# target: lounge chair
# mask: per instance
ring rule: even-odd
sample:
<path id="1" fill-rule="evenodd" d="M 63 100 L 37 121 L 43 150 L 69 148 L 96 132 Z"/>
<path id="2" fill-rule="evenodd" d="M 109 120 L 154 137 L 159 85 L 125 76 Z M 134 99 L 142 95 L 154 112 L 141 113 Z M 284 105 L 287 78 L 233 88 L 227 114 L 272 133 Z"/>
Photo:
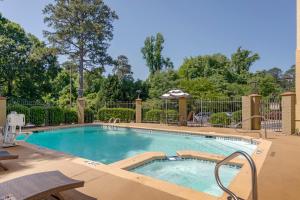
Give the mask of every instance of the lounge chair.
<path id="1" fill-rule="evenodd" d="M 0 151 L 0 161 L 6 160 L 18 159 L 18 155 L 14 155 L 9 153 L 10 152 L 4 151 Z M 4 165 L 0 162 L 0 167 L 4 169 L 5 170 L 7 170 L 7 168 L 3 166 Z"/>
<path id="2" fill-rule="evenodd" d="M 28 175 L 17 178 L 1 183 L 0 184 L 0 200 L 30 200 L 45 199 L 49 197 L 54 197 L 57 199 L 63 199 L 62 195 L 59 193 L 69 190 L 84 186 L 84 182 L 82 181 L 72 179 L 64 175 L 58 171 L 51 171 L 49 172 L 45 172 Z"/>

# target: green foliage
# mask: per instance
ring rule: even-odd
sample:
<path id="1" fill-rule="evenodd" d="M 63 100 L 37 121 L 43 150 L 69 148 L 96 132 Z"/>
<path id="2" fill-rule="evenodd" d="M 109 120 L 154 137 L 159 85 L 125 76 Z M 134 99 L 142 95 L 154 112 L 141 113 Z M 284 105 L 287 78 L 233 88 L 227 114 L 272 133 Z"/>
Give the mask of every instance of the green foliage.
<path id="1" fill-rule="evenodd" d="M 238 110 L 240 111 L 236 111 L 232 113 L 232 120 L 234 123 L 238 123 L 241 122 L 242 118 L 242 110 Z"/>
<path id="2" fill-rule="evenodd" d="M 146 112 L 145 119 L 143 119 L 147 122 L 160 122 L 163 116 L 163 111 L 158 109 L 152 109 L 154 110 L 150 110 Z"/>
<path id="3" fill-rule="evenodd" d="M 37 126 L 41 126 L 41 125 L 45 124 L 46 115 L 46 111 L 44 107 L 38 106 L 34 106 L 30 108 L 30 122 L 35 125 Z"/>
<path id="4" fill-rule="evenodd" d="M 154 36 L 147 37 L 144 43 L 144 46 L 141 51 L 146 62 L 147 67 L 149 68 L 150 74 L 153 74 L 160 71 L 165 67 L 167 69 L 172 69 L 174 68 L 173 64 L 170 59 L 171 58 L 163 58 L 162 54 L 164 39 L 163 35 L 161 33 L 157 33 L 155 38 Z"/>
<path id="5" fill-rule="evenodd" d="M 7 114 L 11 113 L 13 111 L 17 112 L 19 114 L 24 114 L 25 116 L 26 123 L 29 122 L 30 118 L 30 112 L 28 107 L 18 104 L 13 104 L 15 105 L 9 105 L 7 108 Z"/>
<path id="6" fill-rule="evenodd" d="M 85 108 L 84 115 L 84 122 L 87 123 L 93 123 L 94 121 L 94 113 L 91 109 L 87 108 L 86 110 Z"/>
<path id="7" fill-rule="evenodd" d="M 226 74 L 228 66 L 229 66 L 230 62 L 227 57 L 221 54 L 214 54 L 212 55 L 200 56 L 188 58 L 184 60 L 184 62 L 180 68 L 179 67 L 178 73 L 181 78 L 190 79 L 192 79 L 202 77 L 208 77 L 217 74 Z"/>
<path id="8" fill-rule="evenodd" d="M 65 118 L 64 117 L 64 113 L 63 109 L 62 109 L 58 107 L 50 107 L 46 109 L 47 115 L 47 120 L 49 125 L 61 125 L 59 124 L 64 123 Z"/>
<path id="9" fill-rule="evenodd" d="M 207 78 L 196 78 L 198 79 L 186 80 L 188 79 L 183 79 L 180 81 L 179 88 L 180 88 L 184 91 L 190 94 L 195 98 L 202 98 L 206 99 L 222 97 L 224 96 L 218 89 L 218 88 L 215 83 L 216 82 Z"/>
<path id="10" fill-rule="evenodd" d="M 118 118 L 123 122 L 129 122 L 135 119 L 135 111 L 134 109 L 122 108 L 103 108 L 99 110 L 98 115 L 98 119 L 102 121 L 107 121 L 111 118 Z"/>
<path id="11" fill-rule="evenodd" d="M 147 79 L 149 86 L 149 94 L 150 98 L 160 98 L 160 96 L 172 89 L 176 89 L 178 85 L 179 79 L 177 72 L 173 70 L 166 70 L 168 71 L 157 72 L 150 76 L 148 80 Z"/>
<path id="12" fill-rule="evenodd" d="M 167 117 L 167 120 L 170 122 L 177 122 L 178 120 L 178 112 L 174 110 L 167 110 L 167 116 L 165 110 L 157 109 L 153 109 L 148 111 L 147 110 L 144 120 L 147 122 L 165 122 Z"/>
<path id="13" fill-rule="evenodd" d="M 64 112 L 64 123 L 69 124 L 76 123 L 78 122 L 78 118 L 77 111 L 72 109 L 65 109 Z"/>
<path id="14" fill-rule="evenodd" d="M 0 15 L 0 82 L 3 87 L 1 93 L 9 97 L 16 97 L 26 99 L 41 99 L 43 95 L 44 95 L 51 91 L 51 86 L 48 82 L 55 77 L 58 71 L 57 58 L 53 49 L 46 47 L 46 45 L 31 34 L 27 34 L 22 27 L 17 24 L 10 21 Z"/>
<path id="15" fill-rule="evenodd" d="M 221 113 L 213 113 L 210 117 L 209 122 L 214 126 L 226 126 L 230 125 L 231 121 L 229 116 L 227 116 L 227 114 L 223 112 Z"/>

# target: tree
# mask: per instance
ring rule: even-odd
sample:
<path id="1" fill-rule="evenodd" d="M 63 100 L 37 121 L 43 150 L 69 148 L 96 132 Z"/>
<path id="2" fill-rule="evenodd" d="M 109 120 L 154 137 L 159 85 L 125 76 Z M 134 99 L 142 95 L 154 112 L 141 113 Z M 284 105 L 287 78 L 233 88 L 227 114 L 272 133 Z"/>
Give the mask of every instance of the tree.
<path id="1" fill-rule="evenodd" d="M 143 57 L 146 61 L 146 64 L 149 69 L 151 75 L 155 73 L 156 72 L 161 71 L 164 67 L 167 69 L 172 69 L 174 68 L 173 64 L 170 59 L 171 58 L 163 58 L 162 53 L 164 46 L 163 47 L 164 42 L 164 38 L 162 34 L 161 33 L 157 33 L 155 38 L 154 36 L 147 37 L 144 43 L 144 46 L 141 50 Z"/>
<path id="2" fill-rule="evenodd" d="M 166 70 L 168 71 L 157 72 L 150 76 L 147 81 L 149 85 L 149 94 L 150 98 L 161 98 L 159 97 L 170 90 L 175 89 L 176 89 L 178 85 L 179 79 L 177 72 L 173 70 Z"/>
<path id="3" fill-rule="evenodd" d="M 117 58 L 114 62 L 114 66 L 113 71 L 115 75 L 117 75 L 120 80 L 127 78 L 132 79 L 132 76 L 133 72 L 131 70 L 131 65 L 130 65 L 127 57 L 123 55 L 121 55 L 117 57 Z"/>
<path id="4" fill-rule="evenodd" d="M 248 72 L 250 69 L 251 65 L 255 62 L 260 59 L 259 55 L 256 53 L 252 53 L 254 52 L 244 49 L 241 48 L 243 47 L 239 47 L 236 52 L 232 54 L 231 59 L 231 65 L 235 73 L 240 74 L 241 74 L 244 72 Z"/>
<path id="5" fill-rule="evenodd" d="M 225 56 L 221 54 L 212 54 L 214 55 L 209 55 L 193 57 L 185 59 L 183 64 L 180 67 L 178 71 L 180 77 L 187 79 L 193 79 L 201 77 L 206 77 L 211 76 L 215 74 L 219 74 L 223 75 L 227 74 L 225 73 L 229 64 L 229 59 Z"/>
<path id="6" fill-rule="evenodd" d="M 27 57 L 29 53 L 30 47 L 30 42 L 24 30 L 17 24 L 10 21 L 5 18 L 0 14 L 0 75 L 1 73 L 0 80 L 0 84 L 6 86 L 6 95 L 10 97 L 13 95 L 13 85 L 15 81 L 22 72 L 26 64 Z"/>
<path id="7" fill-rule="evenodd" d="M 78 64 L 79 80 L 79 88 L 78 93 L 79 97 L 83 96 L 83 73 L 85 69 L 97 66 L 103 66 L 108 63 L 111 63 L 111 59 L 107 52 L 109 45 L 109 41 L 111 41 L 113 37 L 113 21 L 118 18 L 115 12 L 110 9 L 102 0 L 55 0 L 54 4 L 48 4 L 43 11 L 45 16 L 44 21 L 53 31 L 44 31 L 45 35 L 53 46 L 59 49 L 61 54 L 67 55 Z"/>

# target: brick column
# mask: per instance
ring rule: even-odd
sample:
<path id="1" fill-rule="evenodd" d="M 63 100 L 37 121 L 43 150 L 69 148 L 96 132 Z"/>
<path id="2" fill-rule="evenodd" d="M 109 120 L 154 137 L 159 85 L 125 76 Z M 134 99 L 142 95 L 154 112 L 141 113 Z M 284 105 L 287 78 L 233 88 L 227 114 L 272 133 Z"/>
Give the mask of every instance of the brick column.
<path id="1" fill-rule="evenodd" d="M 7 107 L 6 98 L 4 97 L 0 97 L 0 126 L 4 127 L 4 126 L 6 122 L 6 115 L 7 109 L 6 111 Z"/>
<path id="2" fill-rule="evenodd" d="M 257 94 L 250 94 L 252 95 L 242 97 L 242 120 L 243 120 L 242 124 L 242 128 L 245 130 L 260 130 L 261 128 L 261 119 L 259 118 L 255 118 L 251 119 L 252 116 L 260 115 L 260 108 L 261 96 Z"/>
<path id="3" fill-rule="evenodd" d="M 251 120 L 249 120 L 251 117 L 251 108 L 250 97 L 248 96 L 243 96 L 242 99 L 242 129 L 247 130 L 251 130 Z"/>
<path id="4" fill-rule="evenodd" d="M 251 116 L 260 115 L 260 109 L 261 99 L 261 95 L 256 94 L 252 94 L 251 96 L 250 94 L 251 108 Z M 261 128 L 261 118 L 253 118 L 252 121 L 252 130 L 260 130 Z"/>
<path id="5" fill-rule="evenodd" d="M 84 124 L 84 117 L 85 103 L 85 99 L 83 98 L 78 98 L 77 100 L 77 104 L 78 120 L 78 124 Z"/>
<path id="6" fill-rule="evenodd" d="M 141 123 L 142 121 L 142 99 L 136 99 L 136 109 L 135 107 L 136 111 L 136 123 Z"/>
<path id="7" fill-rule="evenodd" d="M 179 125 L 184 126 L 188 125 L 187 124 L 187 98 L 185 97 L 180 97 L 179 100 Z"/>
<path id="8" fill-rule="evenodd" d="M 282 103 L 282 129 L 283 133 L 290 135 L 295 133 L 295 108 L 296 94 L 293 92 L 288 92 L 281 94 L 282 98 L 281 105 Z"/>

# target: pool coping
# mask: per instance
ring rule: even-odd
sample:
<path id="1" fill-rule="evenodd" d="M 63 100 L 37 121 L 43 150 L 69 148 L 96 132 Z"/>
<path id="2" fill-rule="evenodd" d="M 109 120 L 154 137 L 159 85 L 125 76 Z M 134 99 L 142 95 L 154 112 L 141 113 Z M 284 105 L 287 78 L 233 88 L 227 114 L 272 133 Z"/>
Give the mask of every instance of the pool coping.
<path id="1" fill-rule="evenodd" d="M 22 145 L 28 145 L 37 150 L 44 152 L 43 151 L 71 156 L 73 162 L 94 168 L 94 169 L 103 170 L 126 179 L 137 182 L 164 192 L 167 192 L 173 195 L 187 199 L 219 199 L 226 200 L 228 195 L 225 193 L 220 197 L 213 196 L 206 193 L 197 191 L 150 177 L 138 174 L 124 170 L 117 165 L 133 164 L 136 162 L 150 161 L 158 158 L 163 157 L 163 153 L 157 152 L 147 152 L 146 155 L 138 155 L 138 158 L 131 157 L 108 165 L 82 158 L 74 156 L 61 152 L 30 144 L 26 142 L 21 142 Z M 271 142 L 263 139 L 259 139 L 246 136 L 241 136 L 226 134 L 211 132 L 203 132 L 167 129 L 161 128 L 155 128 L 130 126 L 120 125 L 113 124 L 113 125 L 117 127 L 139 129 L 163 131 L 177 133 L 183 133 L 197 135 L 209 135 L 218 137 L 242 139 L 250 142 L 255 141 L 257 146 L 257 148 L 251 157 L 252 157 L 256 164 L 257 170 L 257 175 L 259 174 L 271 146 Z M 250 178 L 251 170 L 248 164 L 243 164 L 240 171 L 231 182 L 228 188 L 232 191 L 237 193 L 240 198 L 247 199 L 251 196 L 251 185 Z M 198 158 L 208 158 L 216 161 L 220 160 L 223 156 L 211 155 L 207 155 L 207 153 L 192 151 L 180 151 L 176 153 L 183 156 L 194 156 Z M 54 130 L 64 128 L 72 128 L 85 126 L 104 125 L 110 125 L 112 124 L 101 123 L 92 123 L 94 124 L 70 125 L 54 127 L 46 127 L 35 129 L 39 131 Z M 131 158 L 131 162 L 127 160 Z M 237 161 L 241 164 L 242 161 Z M 136 165 L 140 165 L 137 162 Z"/>

